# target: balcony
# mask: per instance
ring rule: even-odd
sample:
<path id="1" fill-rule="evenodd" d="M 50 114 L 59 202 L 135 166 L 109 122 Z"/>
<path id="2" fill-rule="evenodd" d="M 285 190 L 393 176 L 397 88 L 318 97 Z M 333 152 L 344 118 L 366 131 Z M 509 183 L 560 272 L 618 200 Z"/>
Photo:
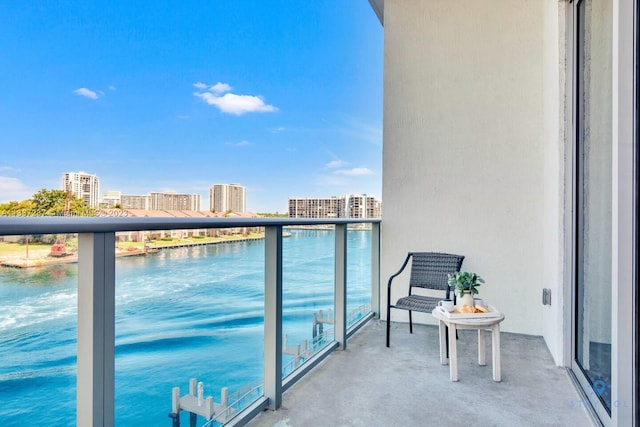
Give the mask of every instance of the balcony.
<path id="1" fill-rule="evenodd" d="M 505 333 L 502 341 L 503 381 L 495 384 L 491 379 L 491 368 L 476 365 L 476 338 L 467 331 L 460 331 L 459 356 L 459 383 L 449 382 L 448 368 L 439 364 L 437 327 L 425 325 L 416 327 L 413 335 L 409 335 L 405 324 L 393 324 L 391 349 L 384 346 L 384 323 L 372 319 L 379 311 L 379 264 L 380 220 L 167 219 L 157 218 L 0 218 L 0 235 L 79 233 L 77 389 L 77 426 L 114 426 L 115 330 L 115 270 L 114 239 L 117 231 L 227 228 L 232 227 L 264 227 L 264 382 L 241 411 L 229 412 L 221 418 L 231 425 L 274 425 L 285 422 L 294 425 L 312 425 L 322 422 L 338 425 L 424 425 L 426 410 L 431 413 L 434 420 L 446 420 L 446 424 L 477 422 L 494 425 L 538 424 L 559 425 L 586 425 L 591 422 L 584 407 L 584 398 L 578 395 L 565 370 L 555 366 L 542 338 Z M 332 338 L 301 366 L 291 368 L 282 363 L 286 341 L 283 335 L 283 227 L 304 224 L 335 226 L 334 269 L 323 273 L 330 276 L 335 288 Z M 351 223 L 371 223 L 371 310 L 355 322 L 349 322 L 346 301 L 349 283 L 347 279 L 347 226 Z M 184 378 L 176 378 L 176 383 L 183 382 Z"/>
<path id="2" fill-rule="evenodd" d="M 450 382 L 448 366 L 439 364 L 438 327 L 429 325 L 414 325 L 414 334 L 409 334 L 407 323 L 392 323 L 391 348 L 385 348 L 385 322 L 373 320 L 352 337 L 346 351 L 336 353 L 284 394 L 281 408 L 276 411 L 266 411 L 247 424 L 252 427 L 327 425 L 356 426 L 421 426 L 430 425 L 457 426 L 480 425 L 505 426 L 541 425 L 558 426 L 582 426 L 595 425 L 584 408 L 585 403 L 573 385 L 566 370 L 555 365 L 542 338 L 502 332 L 501 344 L 502 368 L 502 382 L 492 382 L 490 360 L 487 366 L 477 365 L 477 340 L 475 331 L 461 331 L 458 346 L 459 382 Z"/>

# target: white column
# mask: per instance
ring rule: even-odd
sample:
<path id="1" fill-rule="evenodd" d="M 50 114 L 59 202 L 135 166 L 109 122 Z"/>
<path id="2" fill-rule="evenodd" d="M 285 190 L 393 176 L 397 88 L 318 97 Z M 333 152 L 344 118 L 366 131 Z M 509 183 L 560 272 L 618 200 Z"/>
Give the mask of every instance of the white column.
<path id="1" fill-rule="evenodd" d="M 636 339 L 638 326 L 634 320 L 636 307 L 634 303 L 638 296 L 634 293 L 635 271 L 638 267 L 637 254 L 634 249 L 634 212 L 637 207 L 634 195 L 634 134 L 638 112 L 634 107 L 634 94 L 639 83 L 634 80 L 636 73 L 634 66 L 635 46 L 634 42 L 636 29 L 634 22 L 637 12 L 634 8 L 637 3 L 632 0 L 613 0 L 613 7 L 613 147 L 612 240 L 613 251 L 612 256 L 612 350 L 611 425 L 634 425 L 635 415 L 640 408 L 637 407 L 636 385 L 639 375 L 634 369 L 637 347 Z"/>
<path id="2" fill-rule="evenodd" d="M 269 408 L 275 410 L 281 406 L 282 394 L 282 273 L 282 226 L 274 226 L 265 228 L 265 285 L 264 330 L 264 394 L 269 400 Z"/>
<path id="3" fill-rule="evenodd" d="M 77 426 L 106 427 L 114 425 L 114 368 L 115 314 L 115 233 L 84 233 L 79 235 L 78 262 L 78 335 L 77 384 Z"/>
<path id="4" fill-rule="evenodd" d="M 334 327 L 335 339 L 339 344 L 341 349 L 346 349 L 346 333 L 347 327 L 346 312 L 347 308 L 346 287 L 347 265 L 347 228 L 346 224 L 336 224 L 335 229 L 335 306 Z"/>

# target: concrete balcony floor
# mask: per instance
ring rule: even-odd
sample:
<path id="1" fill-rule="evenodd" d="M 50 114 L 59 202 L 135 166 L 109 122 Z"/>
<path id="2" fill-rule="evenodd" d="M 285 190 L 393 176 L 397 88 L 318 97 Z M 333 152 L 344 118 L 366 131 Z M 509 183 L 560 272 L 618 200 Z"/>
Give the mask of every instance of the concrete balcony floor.
<path id="1" fill-rule="evenodd" d="M 414 325 L 414 333 L 410 336 L 407 323 L 392 323 L 390 348 L 385 348 L 385 322 L 373 320 L 350 339 L 346 351 L 336 351 L 284 394 L 282 407 L 276 411 L 265 411 L 249 423 L 250 427 L 272 426 L 276 427 L 331 426 L 526 426 L 584 426 L 595 425 L 580 403 L 580 398 L 565 369 L 555 366 L 542 337 L 505 333 L 501 333 L 502 382 L 497 383 L 492 380 L 490 333 L 486 336 L 487 366 L 477 365 L 477 333 L 469 330 L 459 331 L 458 350 L 458 366 L 459 382 L 449 381 L 449 367 L 439 363 L 438 327 L 428 325 Z"/>

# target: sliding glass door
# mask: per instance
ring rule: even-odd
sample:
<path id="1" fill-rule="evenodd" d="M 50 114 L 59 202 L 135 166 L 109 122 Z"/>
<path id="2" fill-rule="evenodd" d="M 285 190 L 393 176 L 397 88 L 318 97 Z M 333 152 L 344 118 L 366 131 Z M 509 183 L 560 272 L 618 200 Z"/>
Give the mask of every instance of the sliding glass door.
<path id="1" fill-rule="evenodd" d="M 574 311 L 573 370 L 586 391 L 587 397 L 602 419 L 611 415 L 612 331 L 612 109 L 612 0 L 580 0 L 573 6 L 576 25 L 576 118 L 574 194 L 575 198 L 574 223 L 575 228 L 574 267 Z"/>

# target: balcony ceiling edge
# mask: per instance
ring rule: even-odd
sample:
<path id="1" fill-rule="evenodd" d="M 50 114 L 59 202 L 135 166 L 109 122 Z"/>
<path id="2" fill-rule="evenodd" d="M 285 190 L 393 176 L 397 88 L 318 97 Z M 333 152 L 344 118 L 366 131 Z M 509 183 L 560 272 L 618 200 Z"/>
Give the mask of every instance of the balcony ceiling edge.
<path id="1" fill-rule="evenodd" d="M 384 26 L 384 0 L 369 0 L 369 2 L 371 6 L 379 20 L 382 25 Z"/>

